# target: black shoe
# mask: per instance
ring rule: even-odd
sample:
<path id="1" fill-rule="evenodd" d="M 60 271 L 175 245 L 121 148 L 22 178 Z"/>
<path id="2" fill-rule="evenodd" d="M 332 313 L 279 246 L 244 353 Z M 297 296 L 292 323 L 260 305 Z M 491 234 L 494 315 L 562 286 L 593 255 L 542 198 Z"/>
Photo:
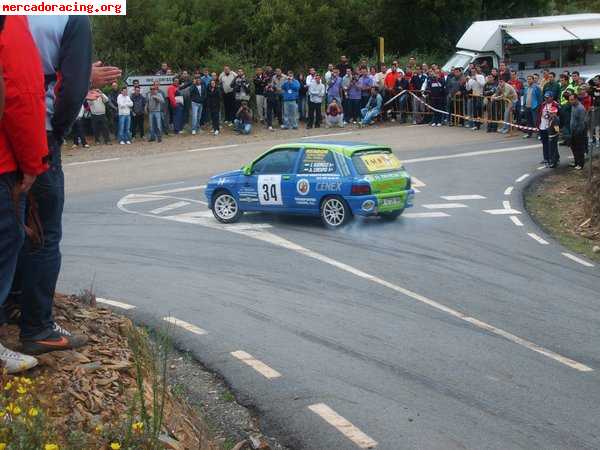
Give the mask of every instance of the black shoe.
<path id="1" fill-rule="evenodd" d="M 34 340 L 24 340 L 22 344 L 22 351 L 27 354 L 33 355 L 37 355 L 54 351 L 67 350 L 75 349 L 81 347 L 87 343 L 88 339 L 85 335 L 73 334 L 56 324 L 55 324 L 50 336 L 44 339 Z"/>
<path id="2" fill-rule="evenodd" d="M 162 142 L 162 138 L 160 137 L 158 137 L 157 140 L 158 143 L 161 143 Z"/>
<path id="3" fill-rule="evenodd" d="M 149 142 L 155 142 L 156 140 L 152 138 L 147 141 Z"/>

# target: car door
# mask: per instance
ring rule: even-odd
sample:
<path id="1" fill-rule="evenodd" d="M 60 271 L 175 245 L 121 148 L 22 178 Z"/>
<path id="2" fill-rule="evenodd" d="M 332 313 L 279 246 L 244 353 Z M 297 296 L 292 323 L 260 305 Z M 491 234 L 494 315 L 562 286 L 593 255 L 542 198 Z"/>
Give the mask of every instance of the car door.
<path id="1" fill-rule="evenodd" d="M 247 209 L 263 210 L 266 211 L 288 209 L 294 209 L 295 205 L 293 201 L 294 193 L 296 188 L 295 183 L 294 176 L 300 150 L 299 148 L 284 148 L 274 150 L 268 153 L 253 163 L 252 168 L 251 175 L 246 177 L 245 188 L 255 190 L 257 197 L 255 201 Z"/>
<path id="2" fill-rule="evenodd" d="M 342 184 L 343 180 L 339 172 L 335 153 L 329 149 L 305 147 L 302 152 L 298 166 L 298 170 L 296 176 L 296 189 L 294 200 L 298 209 L 306 211 L 318 212 L 321 198 L 325 195 L 331 194 L 338 195 L 342 194 Z"/>

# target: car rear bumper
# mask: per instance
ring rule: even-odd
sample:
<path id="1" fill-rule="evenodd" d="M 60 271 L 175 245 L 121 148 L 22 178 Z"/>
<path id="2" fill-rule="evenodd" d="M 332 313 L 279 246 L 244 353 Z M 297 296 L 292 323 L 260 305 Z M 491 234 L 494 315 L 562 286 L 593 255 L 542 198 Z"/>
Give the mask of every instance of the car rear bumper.
<path id="1" fill-rule="evenodd" d="M 413 202 L 415 191 L 412 189 L 392 193 L 358 196 L 346 196 L 345 199 L 352 211 L 354 215 L 363 216 L 376 216 L 384 213 L 400 211 L 413 206 Z"/>

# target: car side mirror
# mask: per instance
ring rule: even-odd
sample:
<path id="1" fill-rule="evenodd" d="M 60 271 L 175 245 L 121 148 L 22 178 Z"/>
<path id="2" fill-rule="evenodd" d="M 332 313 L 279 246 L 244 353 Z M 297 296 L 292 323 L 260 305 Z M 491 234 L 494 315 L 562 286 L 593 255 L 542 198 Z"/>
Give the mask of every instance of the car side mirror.
<path id="1" fill-rule="evenodd" d="M 246 165 L 242 167 L 242 173 L 246 176 L 250 176 L 252 171 L 252 169 L 251 165 Z"/>

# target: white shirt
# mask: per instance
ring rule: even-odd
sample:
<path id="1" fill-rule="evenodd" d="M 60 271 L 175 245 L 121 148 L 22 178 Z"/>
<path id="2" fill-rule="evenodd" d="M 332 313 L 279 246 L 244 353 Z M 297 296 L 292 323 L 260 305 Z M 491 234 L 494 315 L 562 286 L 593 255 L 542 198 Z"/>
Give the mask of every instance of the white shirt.
<path id="1" fill-rule="evenodd" d="M 133 107 L 133 103 L 129 96 L 127 95 L 124 96 L 120 93 L 117 99 L 118 111 L 119 116 L 120 115 L 130 115 L 131 109 Z"/>

